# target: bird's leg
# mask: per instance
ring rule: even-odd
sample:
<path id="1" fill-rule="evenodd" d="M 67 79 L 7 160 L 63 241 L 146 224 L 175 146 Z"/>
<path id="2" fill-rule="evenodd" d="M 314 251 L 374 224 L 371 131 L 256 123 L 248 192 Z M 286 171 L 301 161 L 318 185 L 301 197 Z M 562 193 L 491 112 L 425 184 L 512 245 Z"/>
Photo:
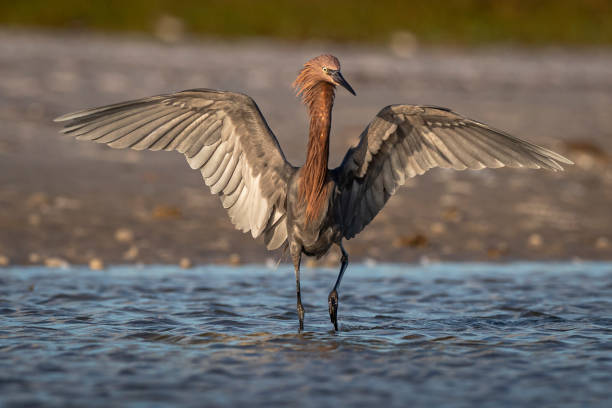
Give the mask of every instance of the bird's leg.
<path id="1" fill-rule="evenodd" d="M 341 262 L 341 266 L 340 271 L 333 289 L 329 294 L 328 299 L 328 303 L 330 319 L 334 326 L 335 331 L 338 331 L 337 316 L 338 305 L 339 301 L 338 292 L 338 288 L 342 279 L 344 273 L 348 264 L 348 255 L 340 242 L 339 246 L 342 253 Z"/>
<path id="2" fill-rule="evenodd" d="M 294 249 L 292 245 L 291 253 L 294 265 L 296 282 L 297 309 L 297 311 L 299 322 L 299 331 L 302 331 L 304 327 L 304 309 L 302 305 L 301 299 L 300 278 L 301 249 Z"/>

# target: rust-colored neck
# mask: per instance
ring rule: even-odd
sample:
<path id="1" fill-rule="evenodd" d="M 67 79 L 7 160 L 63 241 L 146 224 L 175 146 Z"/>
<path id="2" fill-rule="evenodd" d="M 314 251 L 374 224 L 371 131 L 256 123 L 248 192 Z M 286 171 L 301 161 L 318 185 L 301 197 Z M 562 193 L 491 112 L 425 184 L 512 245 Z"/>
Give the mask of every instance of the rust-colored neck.
<path id="1" fill-rule="evenodd" d="M 331 125 L 331 114 L 335 93 L 334 86 L 325 82 L 319 82 L 307 91 L 311 94 L 306 100 L 310 117 L 309 137 L 306 160 L 302 172 L 299 194 L 301 200 L 306 203 L 306 218 L 308 222 L 318 217 L 325 203 L 327 196 L 326 182 L 328 169 L 329 147 L 329 137 Z"/>

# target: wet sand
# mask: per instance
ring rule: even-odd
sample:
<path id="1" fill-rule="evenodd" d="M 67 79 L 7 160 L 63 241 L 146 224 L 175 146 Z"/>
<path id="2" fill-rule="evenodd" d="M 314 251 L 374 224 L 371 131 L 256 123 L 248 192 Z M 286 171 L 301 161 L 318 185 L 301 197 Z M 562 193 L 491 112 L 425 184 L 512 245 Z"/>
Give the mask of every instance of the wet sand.
<path id="1" fill-rule="evenodd" d="M 507 49 L 421 49 L 401 57 L 384 48 L 316 44 L 298 45 L 265 41 L 239 42 L 192 42 L 170 46 L 142 38 L 107 38 L 85 34 L 60 34 L 0 31 L 0 264 L 92 264 L 93 268 L 112 263 L 243 263 L 279 259 L 280 253 L 268 253 L 260 242 L 234 229 L 216 197 L 209 194 L 198 172 L 191 171 L 180 154 L 114 150 L 61 135 L 52 118 L 73 110 L 183 89 L 204 87 L 241 91 L 254 97 L 291 162 L 297 166 L 303 164 L 307 127 L 307 114 L 289 87 L 303 61 L 326 51 L 339 56 L 346 77 L 358 93 L 356 98 L 340 90 L 336 99 L 331 146 L 331 166 L 336 166 L 370 120 L 383 107 L 394 102 L 442 105 L 565 155 L 577 163 L 563 173 L 529 170 L 505 169 L 460 172 L 435 170 L 409 181 L 363 233 L 345 245 L 353 260 L 395 261 L 612 259 L 612 96 L 612 50 Z M 335 265 L 339 257 L 336 249 L 319 262 Z"/>

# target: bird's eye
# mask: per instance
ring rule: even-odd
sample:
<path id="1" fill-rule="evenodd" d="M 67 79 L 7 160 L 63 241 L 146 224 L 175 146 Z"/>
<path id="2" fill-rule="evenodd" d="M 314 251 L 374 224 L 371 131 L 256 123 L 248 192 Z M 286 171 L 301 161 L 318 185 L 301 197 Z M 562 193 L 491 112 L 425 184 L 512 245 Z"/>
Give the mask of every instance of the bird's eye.
<path id="1" fill-rule="evenodd" d="M 325 73 L 328 73 L 328 68 L 325 66 L 322 68 Z"/>

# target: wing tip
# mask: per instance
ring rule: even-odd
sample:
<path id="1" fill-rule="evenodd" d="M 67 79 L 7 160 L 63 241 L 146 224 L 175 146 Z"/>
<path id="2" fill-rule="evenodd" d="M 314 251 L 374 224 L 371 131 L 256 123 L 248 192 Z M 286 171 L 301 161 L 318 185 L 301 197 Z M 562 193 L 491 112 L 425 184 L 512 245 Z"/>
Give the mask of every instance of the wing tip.
<path id="1" fill-rule="evenodd" d="M 84 110 L 73 112 L 67 113 L 53 119 L 53 122 L 65 122 L 70 121 L 81 118 L 88 115 L 88 114 L 93 113 L 93 109 L 86 109 L 88 110 Z"/>
<path id="2" fill-rule="evenodd" d="M 560 154 L 548 149 L 544 148 L 538 146 L 545 154 L 546 157 L 556 162 L 563 163 L 569 165 L 574 165 L 575 163 L 571 160 Z"/>
<path id="3" fill-rule="evenodd" d="M 57 117 L 53 119 L 52 120 L 52 121 L 57 123 L 59 122 L 63 122 L 67 121 L 71 119 L 70 117 L 72 114 L 73 113 L 69 113 Z"/>
<path id="4" fill-rule="evenodd" d="M 551 150 L 539 147 L 543 152 L 535 152 L 545 157 L 543 158 L 547 159 L 548 167 L 559 171 L 563 171 L 566 169 L 560 164 L 571 165 L 576 164 L 571 160 Z"/>

